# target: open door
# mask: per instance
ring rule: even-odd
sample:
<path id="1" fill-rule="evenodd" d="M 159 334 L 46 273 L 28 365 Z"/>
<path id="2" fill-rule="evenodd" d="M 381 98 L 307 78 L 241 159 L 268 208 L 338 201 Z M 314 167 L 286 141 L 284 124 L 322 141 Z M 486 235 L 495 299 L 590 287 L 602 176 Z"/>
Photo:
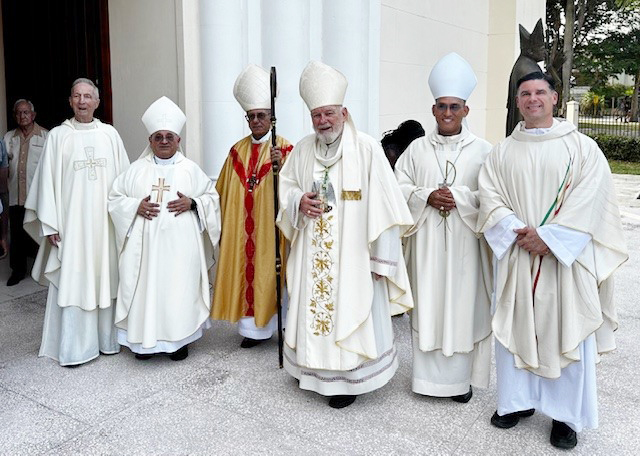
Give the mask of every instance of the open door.
<path id="1" fill-rule="evenodd" d="M 37 122 L 46 128 L 52 128 L 73 115 L 68 102 L 71 84 L 77 77 L 86 77 L 94 81 L 99 88 L 101 102 L 95 116 L 105 122 L 112 124 L 111 86 L 108 11 L 108 0 L 50 0 L 26 1 L 2 0 L 2 7 L 8 128 L 15 128 L 12 110 L 14 102 L 22 97 L 34 102 L 37 113 Z"/>

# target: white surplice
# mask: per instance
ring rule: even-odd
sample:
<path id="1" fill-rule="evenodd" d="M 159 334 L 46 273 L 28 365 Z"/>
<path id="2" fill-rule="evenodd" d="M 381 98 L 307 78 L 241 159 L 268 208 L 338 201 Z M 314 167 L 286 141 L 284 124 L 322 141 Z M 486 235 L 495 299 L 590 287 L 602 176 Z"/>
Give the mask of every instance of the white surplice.
<path id="1" fill-rule="evenodd" d="M 395 173 L 414 220 L 414 225 L 407 233 L 405 253 L 415 305 L 412 315 L 413 375 L 412 388 L 415 393 L 445 397 L 468 393 L 470 385 L 487 388 L 489 382 L 490 362 L 490 266 L 485 243 L 475 233 L 478 209 L 477 192 L 477 176 L 491 146 L 488 142 L 477 137 L 464 127 L 459 135 L 441 136 L 435 131 L 426 137 L 415 139 L 396 164 Z M 456 202 L 456 206 L 445 219 L 438 210 L 427 204 L 428 196 L 444 183 L 447 171 L 446 182 Z"/>
<path id="2" fill-rule="evenodd" d="M 413 304 L 401 249 L 400 236 L 412 222 L 408 209 L 380 146 L 374 139 L 356 131 L 350 119 L 346 123 L 341 139 L 332 147 L 320 144 L 315 135 L 306 136 L 296 147 L 280 173 L 280 211 L 278 225 L 292 245 L 287 265 L 287 283 L 289 295 L 285 353 L 285 369 L 300 381 L 300 387 L 325 395 L 362 394 L 384 386 L 398 368 L 390 315 L 410 309 Z M 317 219 L 310 219 L 298 211 L 302 194 L 313 190 L 321 195 L 330 209 Z M 372 272 L 384 277 L 375 281 Z"/>
<path id="3" fill-rule="evenodd" d="M 496 357 L 498 384 L 498 413 L 502 415 L 532 407 L 557 420 L 565 422 L 577 431 L 598 426 L 595 374 L 596 353 L 612 350 L 615 346 L 612 332 L 617 327 L 612 287 L 612 274 L 627 258 L 626 250 L 611 175 L 606 159 L 593 140 L 579 133 L 571 123 L 554 121 L 552 128 L 529 133 L 519 124 L 512 135 L 494 148 L 479 177 L 481 209 L 478 223 L 494 253 L 493 329 L 496 336 Z M 516 235 L 512 230 L 524 226 L 534 227 L 552 253 L 543 257 L 533 256 L 515 244 Z"/>
<path id="4" fill-rule="evenodd" d="M 178 151 L 169 163 L 162 163 L 150 153 L 143 154 L 127 171 L 116 179 L 109 197 L 109 211 L 115 227 L 118 242 L 120 279 L 115 317 L 119 343 L 127 346 L 136 353 L 147 354 L 164 352 L 171 353 L 199 338 L 209 325 L 210 304 L 208 270 L 213 264 L 213 250 L 219 241 L 221 223 L 219 198 L 213 183 L 199 167 Z M 197 206 L 196 210 L 190 210 L 177 216 L 167 210 L 168 202 L 178 199 L 177 191 L 194 200 Z M 150 195 L 151 201 L 160 204 L 158 216 L 149 221 L 138 215 L 137 210 L 141 200 Z"/>
<path id="5" fill-rule="evenodd" d="M 83 364 L 101 353 L 115 353 L 119 350 L 113 329 L 113 305 L 118 285 L 117 258 L 114 231 L 107 212 L 107 197 L 114 178 L 128 167 L 129 161 L 120 137 L 114 128 L 95 119 L 89 123 L 80 123 L 73 118 L 50 131 L 25 204 L 25 230 L 41 244 L 32 272 L 33 278 L 43 285 L 49 284 L 50 290 L 48 295 L 40 356 L 46 356 L 59 361 L 61 365 Z M 57 247 L 51 246 L 45 236 L 59 232 L 61 240 Z"/>

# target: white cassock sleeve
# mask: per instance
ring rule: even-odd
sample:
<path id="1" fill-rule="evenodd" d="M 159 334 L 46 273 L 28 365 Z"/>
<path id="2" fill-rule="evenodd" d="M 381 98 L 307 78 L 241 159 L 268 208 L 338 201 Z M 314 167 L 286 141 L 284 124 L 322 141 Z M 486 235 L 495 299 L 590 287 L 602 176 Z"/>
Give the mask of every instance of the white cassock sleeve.
<path id="1" fill-rule="evenodd" d="M 393 226 L 382 233 L 372 244 L 370 250 L 370 259 L 371 271 L 382 276 L 391 277 L 395 275 L 401 247 L 401 243 L 398 226 Z"/>
<path id="2" fill-rule="evenodd" d="M 301 190 L 297 189 L 290 191 L 290 194 L 288 195 L 290 204 L 287 209 L 288 215 L 293 225 L 297 230 L 301 230 L 305 228 L 308 221 L 308 218 L 301 213 L 299 209 L 301 200 L 304 194 Z"/>
<path id="3" fill-rule="evenodd" d="M 538 235 L 547 245 L 557 259 L 561 263 L 566 267 L 570 267 L 571 265 L 584 249 L 591 239 L 591 235 L 556 224 L 551 224 L 536 228 Z M 517 237 L 517 235 L 513 230 L 527 226 L 513 214 L 505 217 L 492 227 L 485 232 L 485 238 L 493 251 L 498 260 L 502 259 Z"/>
<path id="4" fill-rule="evenodd" d="M 561 263 L 566 267 L 570 267 L 591 240 L 591 235 L 556 224 L 550 224 L 536 228 L 538 235 L 547 245 L 557 259 Z"/>
<path id="5" fill-rule="evenodd" d="M 498 260 L 502 259 L 508 250 L 515 241 L 518 235 L 512 230 L 526 227 L 526 224 L 519 219 L 514 214 L 510 214 L 502 219 L 492 227 L 485 231 L 484 235 L 487 242 L 491 248 L 495 256 Z"/>

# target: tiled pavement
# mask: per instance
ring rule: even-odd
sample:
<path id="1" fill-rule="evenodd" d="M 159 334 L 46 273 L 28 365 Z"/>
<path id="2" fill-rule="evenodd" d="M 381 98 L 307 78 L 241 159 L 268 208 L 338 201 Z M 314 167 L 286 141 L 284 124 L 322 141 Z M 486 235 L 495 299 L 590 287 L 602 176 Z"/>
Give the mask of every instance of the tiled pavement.
<path id="1" fill-rule="evenodd" d="M 76 369 L 61 368 L 51 360 L 37 357 L 47 291 L 29 279 L 7 289 L 8 260 L 0 262 L 0 455 L 39 454 L 293 454 L 561 454 L 548 444 L 550 420 L 539 413 L 506 431 L 492 427 L 488 421 L 495 408 L 495 378 L 488 390 L 477 390 L 468 404 L 417 396 L 410 389 L 411 362 L 408 317 L 394 319 L 400 362 L 398 373 L 386 387 L 358 399 L 353 405 L 343 410 L 331 410 L 321 396 L 299 390 L 294 380 L 278 368 L 275 340 L 249 350 L 239 348 L 240 338 L 231 325 L 217 322 L 204 338 L 192 344 L 189 359 L 176 363 L 163 356 L 141 363 L 126 348 L 117 356 L 103 356 Z M 616 275 L 616 297 L 619 311 L 618 350 L 603 357 L 598 369 L 600 428 L 581 432 L 575 454 L 640 454 L 640 390 L 638 381 L 640 336 L 640 271 L 638 261 L 640 242 L 640 176 L 615 176 L 631 258 Z"/>

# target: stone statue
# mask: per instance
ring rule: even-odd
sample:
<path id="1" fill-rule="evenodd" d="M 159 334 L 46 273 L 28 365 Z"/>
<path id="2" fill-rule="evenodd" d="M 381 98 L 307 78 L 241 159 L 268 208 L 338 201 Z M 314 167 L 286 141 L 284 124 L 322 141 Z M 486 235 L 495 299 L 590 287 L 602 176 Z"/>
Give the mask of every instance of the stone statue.
<path id="1" fill-rule="evenodd" d="M 545 57 L 545 48 L 543 26 L 542 21 L 540 18 L 530 34 L 522 25 L 519 24 L 521 53 L 514 65 L 510 76 L 507 107 L 506 136 L 510 135 L 517 124 L 522 119 L 516 105 L 515 99 L 517 89 L 516 85 L 518 80 L 527 74 L 538 71 L 542 71 L 537 62 L 543 61 Z"/>

